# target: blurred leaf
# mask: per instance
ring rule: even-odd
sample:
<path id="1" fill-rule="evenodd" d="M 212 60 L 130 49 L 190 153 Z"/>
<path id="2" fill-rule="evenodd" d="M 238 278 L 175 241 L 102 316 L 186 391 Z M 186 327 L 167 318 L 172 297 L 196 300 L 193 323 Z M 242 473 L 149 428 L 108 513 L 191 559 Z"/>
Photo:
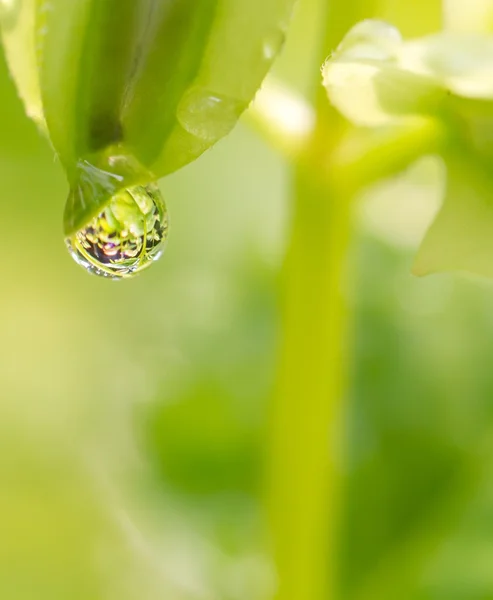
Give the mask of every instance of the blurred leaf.
<path id="1" fill-rule="evenodd" d="M 222 325 L 216 333 L 210 332 L 206 343 L 201 342 L 191 358 L 194 365 L 202 365 L 203 372 L 197 372 L 197 367 L 185 377 L 186 385 L 171 395 L 169 384 L 164 387 L 157 402 L 141 411 L 138 415 L 144 450 L 161 481 L 181 493 L 211 495 L 231 494 L 253 496 L 257 494 L 261 477 L 261 456 L 265 433 L 263 420 L 267 391 L 271 383 L 276 319 L 272 273 L 268 269 L 250 266 L 241 270 L 241 276 L 230 275 L 228 279 L 235 290 L 236 302 L 236 325 L 233 331 L 227 324 L 227 310 L 221 312 Z M 227 363 L 227 372 L 222 371 Z"/>
<path id="2" fill-rule="evenodd" d="M 328 59 L 323 68 L 324 83 L 331 102 L 349 119 L 359 125 L 373 126 L 385 124 L 406 116 L 414 116 L 418 114 L 445 116 L 445 112 L 456 106 L 457 102 L 453 97 L 493 99 L 493 37 L 446 32 L 414 41 L 404 42 L 395 28 L 382 22 L 366 20 L 360 23 L 350 30 L 333 56 Z"/>
<path id="3" fill-rule="evenodd" d="M 253 493 L 258 484 L 259 472 L 259 432 L 252 428 L 252 423 L 242 421 L 229 396 L 216 385 L 201 380 L 188 395 L 177 403 L 169 405 L 160 402 L 147 417 L 146 432 L 148 450 L 157 472 L 166 482 L 182 492 L 197 494 L 222 494 L 228 492 Z"/>
<path id="4" fill-rule="evenodd" d="M 431 150 L 446 153 L 449 178 L 447 196 L 442 209 L 426 236 L 415 263 L 414 272 L 421 275 L 442 270 L 463 270 L 493 277 L 493 211 L 491 199 L 493 187 L 489 172 L 493 126 L 493 36 L 445 32 L 413 41 L 403 42 L 397 30 L 379 21 L 364 21 L 353 28 L 344 39 L 334 56 L 323 67 L 324 82 L 329 98 L 344 115 L 358 125 L 375 126 L 400 123 L 404 117 L 409 120 L 419 114 L 436 119 L 448 129 L 446 136 L 442 136 L 442 147 Z M 384 165 L 391 164 L 393 157 L 381 161 Z"/>
<path id="5" fill-rule="evenodd" d="M 323 67 L 323 83 L 327 90 L 330 100 L 343 115 L 358 125 L 373 126 L 385 124 L 399 117 L 433 112 L 444 97 L 444 93 L 439 84 L 426 74 L 412 71 L 402 66 L 399 61 L 404 46 L 399 30 L 381 21 L 367 20 L 358 24 L 350 30 L 333 55 L 328 59 Z"/>
<path id="6" fill-rule="evenodd" d="M 451 156 L 447 162 L 448 172 L 447 192 L 443 205 L 434 222 L 428 231 L 417 255 L 413 268 L 414 274 L 423 275 L 439 271 L 462 270 L 493 278 L 493 179 L 485 168 L 463 156 Z"/>
<path id="7" fill-rule="evenodd" d="M 25 0 L 23 1 L 3 2 L 0 6 L 0 19 L 2 39 L 9 68 L 15 76 L 18 92 L 25 106 L 27 115 L 43 127 L 44 121 L 42 103 L 37 69 L 36 42 L 33 33 L 35 29 L 36 7 L 37 0 Z"/>
<path id="8" fill-rule="evenodd" d="M 491 320 L 488 316 L 491 304 L 491 286 L 479 286 L 464 279 L 447 276 L 417 280 L 404 273 L 410 256 L 372 238 L 359 238 L 358 247 L 357 321 L 353 387 L 347 419 L 346 481 L 339 560 L 342 591 L 340 597 L 361 600 L 393 600 L 396 596 L 408 600 L 482 599 L 492 597 L 491 576 L 483 587 L 483 595 L 475 595 L 474 590 L 481 582 L 478 565 L 489 565 L 490 541 L 480 550 L 464 544 L 464 537 L 474 535 L 474 529 L 483 531 L 486 539 L 491 510 L 483 517 L 478 502 L 491 505 L 491 492 L 486 502 L 484 486 L 491 487 L 492 372 L 488 367 L 492 350 Z M 434 586 L 439 586 L 453 592 L 442 594 L 430 586 L 431 572 Z M 444 553 L 449 560 L 443 565 Z"/>

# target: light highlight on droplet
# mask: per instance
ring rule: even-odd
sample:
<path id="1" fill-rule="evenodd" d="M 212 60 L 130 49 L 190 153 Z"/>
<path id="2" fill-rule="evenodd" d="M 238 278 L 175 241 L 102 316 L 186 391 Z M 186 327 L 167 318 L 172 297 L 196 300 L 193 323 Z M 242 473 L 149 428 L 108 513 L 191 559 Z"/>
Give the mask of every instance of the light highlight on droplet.
<path id="1" fill-rule="evenodd" d="M 165 248 L 168 232 L 168 215 L 164 201 L 157 185 L 151 184 L 144 186 L 137 186 L 122 190 L 113 196 L 104 210 L 85 227 L 65 240 L 70 253 L 74 260 L 91 274 L 112 279 L 130 278 L 149 266 L 161 256 Z"/>

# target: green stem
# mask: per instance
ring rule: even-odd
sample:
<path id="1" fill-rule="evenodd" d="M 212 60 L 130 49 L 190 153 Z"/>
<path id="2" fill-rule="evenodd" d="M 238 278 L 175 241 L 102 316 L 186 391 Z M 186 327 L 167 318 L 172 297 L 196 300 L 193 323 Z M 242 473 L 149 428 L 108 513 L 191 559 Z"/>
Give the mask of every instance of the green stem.
<path id="1" fill-rule="evenodd" d="M 273 408 L 274 412 L 271 443 L 271 515 L 280 583 L 278 595 L 279 600 L 316 600 L 328 597 L 325 589 L 333 587 L 333 574 L 327 570 L 335 563 L 328 542 L 328 518 L 336 513 L 339 479 L 336 466 L 329 458 L 329 442 L 335 433 L 341 410 L 346 366 L 346 304 L 342 287 L 350 226 L 350 203 L 331 194 L 323 181 L 314 180 L 312 174 L 302 170 L 297 173 L 296 200 L 292 238 L 286 261 L 284 336 L 277 390 Z"/>
<path id="2" fill-rule="evenodd" d="M 309 158 L 297 167 L 292 234 L 285 265 L 283 337 L 272 419 L 270 444 L 269 505 L 275 556 L 279 582 L 277 600 L 326 600 L 336 596 L 335 555 L 335 528 L 331 527 L 337 520 L 340 478 L 334 454 L 345 392 L 348 357 L 348 313 L 344 293 L 345 266 L 350 235 L 351 198 L 340 192 L 326 176 L 327 166 L 346 130 L 346 124 L 329 104 L 319 81 L 317 68 L 318 95 L 316 109 L 316 124 L 308 146 Z M 333 50 L 347 29 L 358 20 L 369 16 L 366 0 L 331 0 L 326 22 L 324 53 Z"/>
<path id="3" fill-rule="evenodd" d="M 347 255 L 351 234 L 351 200 L 366 185 L 401 170 L 424 153 L 439 151 L 445 140 L 444 127 L 434 119 L 421 119 L 365 136 L 365 145 L 347 143 L 348 126 L 331 106 L 319 81 L 319 89 L 313 125 L 304 118 L 305 129 L 283 129 L 282 119 L 272 119 L 268 103 L 257 103 L 252 114 L 257 126 L 286 157 L 297 164 L 292 235 L 285 264 L 283 336 L 272 419 L 270 446 L 269 507 L 277 570 L 279 579 L 277 600 L 335 600 L 338 596 L 336 567 L 337 561 L 336 527 L 339 520 L 340 473 L 337 459 L 338 431 L 342 430 L 342 416 L 347 385 L 348 343 L 351 320 L 344 294 Z M 350 27 L 360 20 L 372 16 L 379 0 L 330 0 L 326 16 L 324 52 L 330 54 Z"/>

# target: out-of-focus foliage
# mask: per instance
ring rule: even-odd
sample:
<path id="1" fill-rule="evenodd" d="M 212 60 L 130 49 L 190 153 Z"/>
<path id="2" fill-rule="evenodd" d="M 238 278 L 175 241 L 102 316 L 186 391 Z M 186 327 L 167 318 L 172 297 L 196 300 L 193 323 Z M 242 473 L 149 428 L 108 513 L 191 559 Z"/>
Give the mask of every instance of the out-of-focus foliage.
<path id="1" fill-rule="evenodd" d="M 284 162 L 242 126 L 206 156 L 162 183 L 173 221 L 167 258 L 144 277 L 120 286 L 98 281 L 76 270 L 64 250 L 59 223 L 66 189 L 59 163 L 26 117 L 2 62 L 0 74 L 0 178 L 2 182 L 0 245 L 3 258 L 0 303 L 0 478 L 0 598 L 12 600 L 135 600 L 263 600 L 271 597 L 275 584 L 264 517 L 263 489 L 266 435 L 271 425 L 269 404 L 278 342 L 279 273 L 288 232 L 287 175 Z M 491 523 L 493 500 L 491 429 L 493 425 L 493 377 L 490 363 L 493 350 L 492 284 L 449 274 L 417 280 L 409 275 L 414 249 L 442 200 L 445 183 L 444 164 L 434 157 L 365 191 L 355 202 L 356 228 L 350 264 L 352 276 L 347 298 L 355 314 L 350 393 L 335 452 L 345 481 L 337 547 L 339 600 L 484 600 L 493 596 Z M 277 74 L 304 91 L 307 84 L 302 58 L 312 53 L 319 15 L 317 0 L 302 0 L 285 54 L 276 67 Z M 468 178 L 470 163 L 458 161 L 473 202 L 476 179 Z M 415 20 L 424 22 L 431 3 L 425 2 Z"/>
<path id="2" fill-rule="evenodd" d="M 462 270 L 493 277 L 493 249 L 491 242 L 493 231 L 493 213 L 490 206 L 493 188 L 490 171 L 493 106 L 493 36 L 482 32 L 446 31 L 404 43 L 398 30 L 384 22 L 367 20 L 354 26 L 323 67 L 324 83 L 331 102 L 349 119 L 357 125 L 389 128 L 413 118 L 421 117 L 442 123 L 447 130 L 439 149 L 446 161 L 449 174 L 447 195 L 442 209 L 422 244 L 413 271 L 420 275 L 443 270 Z M 452 3 L 447 6 L 447 17 L 455 23 L 457 8 Z"/>

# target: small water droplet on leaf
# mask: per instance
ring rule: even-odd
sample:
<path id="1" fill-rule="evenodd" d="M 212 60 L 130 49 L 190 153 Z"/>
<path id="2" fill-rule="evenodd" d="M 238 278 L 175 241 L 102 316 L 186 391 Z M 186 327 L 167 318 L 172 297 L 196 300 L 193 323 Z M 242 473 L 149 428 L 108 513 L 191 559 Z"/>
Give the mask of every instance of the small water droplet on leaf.
<path id="1" fill-rule="evenodd" d="M 244 102 L 201 88 L 193 88 L 183 97 L 177 109 L 177 118 L 183 128 L 191 134 L 208 142 L 213 142 L 229 133 L 233 128 L 242 112 L 246 107 Z"/>
<path id="2" fill-rule="evenodd" d="M 168 213 L 160 191 L 154 183 L 144 186 L 136 186 L 124 189 L 114 194 L 104 209 L 89 224 L 65 240 L 70 253 L 76 262 L 92 274 L 112 279 L 128 278 L 137 274 L 149 266 L 163 254 L 168 232 Z"/>

